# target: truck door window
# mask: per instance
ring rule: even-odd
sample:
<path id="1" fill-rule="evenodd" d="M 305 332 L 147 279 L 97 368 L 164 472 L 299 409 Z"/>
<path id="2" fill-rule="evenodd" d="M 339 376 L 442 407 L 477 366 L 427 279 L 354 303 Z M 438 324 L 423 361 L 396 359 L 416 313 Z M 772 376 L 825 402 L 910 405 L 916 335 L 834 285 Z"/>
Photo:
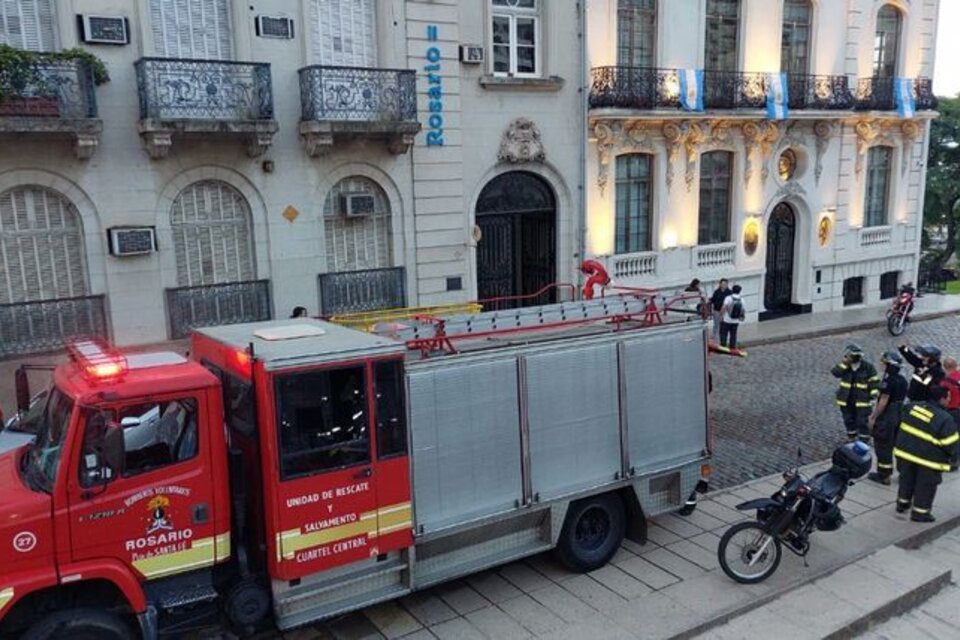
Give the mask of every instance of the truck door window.
<path id="1" fill-rule="evenodd" d="M 256 432 L 256 423 L 253 386 L 225 373 L 222 377 L 225 417 L 230 429 L 249 436 Z"/>
<path id="2" fill-rule="evenodd" d="M 377 363 L 374 368 L 375 376 L 377 437 L 378 458 L 383 459 L 405 454 L 407 450 L 406 420 L 402 366 L 399 361 Z"/>
<path id="3" fill-rule="evenodd" d="M 280 376 L 276 383 L 277 423 L 281 462 L 281 477 L 285 480 L 334 469 L 370 462 L 370 444 L 364 367 L 358 367 L 307 372 Z"/>
<path id="4" fill-rule="evenodd" d="M 188 460 L 197 454 L 198 444 L 197 401 L 192 397 L 177 400 L 139 404 L 115 410 L 89 409 L 86 413 L 86 429 L 84 439 L 83 456 L 80 467 L 81 485 L 90 486 L 99 482 L 99 462 L 102 458 L 104 438 L 108 428 L 122 428 L 124 447 L 123 477 L 130 477 Z M 122 426 L 125 419 L 135 419 Z"/>

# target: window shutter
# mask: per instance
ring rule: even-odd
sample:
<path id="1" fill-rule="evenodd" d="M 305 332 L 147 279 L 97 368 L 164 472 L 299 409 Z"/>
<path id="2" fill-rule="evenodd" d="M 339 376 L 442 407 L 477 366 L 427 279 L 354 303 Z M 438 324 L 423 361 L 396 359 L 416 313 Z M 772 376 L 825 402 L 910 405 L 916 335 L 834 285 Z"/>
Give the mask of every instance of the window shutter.
<path id="1" fill-rule="evenodd" d="M 31 51 L 53 51 L 57 50 L 54 8 L 53 0 L 0 0 L 0 43 Z"/>
<path id="2" fill-rule="evenodd" d="M 150 14 L 156 54 L 163 57 L 194 59 L 228 60 L 232 58 L 232 36 L 228 0 L 150 0 Z"/>
<path id="3" fill-rule="evenodd" d="M 377 67 L 374 0 L 312 0 L 312 16 L 311 35 L 313 40 L 312 55 L 314 63 L 328 66 Z"/>

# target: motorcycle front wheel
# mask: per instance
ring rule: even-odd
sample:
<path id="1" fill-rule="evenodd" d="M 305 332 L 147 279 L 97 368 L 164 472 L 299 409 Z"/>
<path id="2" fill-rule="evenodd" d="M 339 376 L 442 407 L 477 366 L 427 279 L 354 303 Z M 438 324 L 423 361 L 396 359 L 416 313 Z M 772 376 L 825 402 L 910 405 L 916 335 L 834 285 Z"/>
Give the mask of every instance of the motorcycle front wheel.
<path id="1" fill-rule="evenodd" d="M 735 581 L 744 584 L 753 584 L 761 582 L 771 576 L 777 569 L 781 560 L 782 552 L 781 542 L 778 538 L 765 532 L 761 524 L 755 521 L 736 523 L 722 536 L 718 549 L 718 558 L 722 569 L 726 575 Z"/>
<path id="2" fill-rule="evenodd" d="M 906 315 L 902 312 L 891 312 L 887 318 L 887 324 L 888 332 L 893 336 L 898 336 L 902 335 L 905 329 L 906 319 Z"/>

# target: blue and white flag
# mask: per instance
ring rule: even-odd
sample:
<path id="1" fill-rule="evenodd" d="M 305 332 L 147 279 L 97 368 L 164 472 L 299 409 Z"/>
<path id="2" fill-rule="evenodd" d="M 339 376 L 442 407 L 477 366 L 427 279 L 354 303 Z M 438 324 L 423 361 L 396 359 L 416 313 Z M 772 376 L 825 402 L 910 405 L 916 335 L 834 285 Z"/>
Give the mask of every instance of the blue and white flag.
<path id="1" fill-rule="evenodd" d="M 902 78 L 898 77 L 894 79 L 895 101 L 897 109 L 900 116 L 904 118 L 913 118 L 916 113 L 916 109 L 915 98 L 913 90 L 913 80 L 909 78 Z"/>
<path id="2" fill-rule="evenodd" d="M 789 95 L 787 77 L 787 73 L 770 73 L 767 79 L 767 117 L 771 120 L 786 120 L 789 115 Z"/>
<path id="3" fill-rule="evenodd" d="M 704 74 L 702 70 L 696 69 L 679 69 L 680 91 L 680 105 L 684 110 L 700 112 L 704 111 L 704 98 L 703 94 Z"/>

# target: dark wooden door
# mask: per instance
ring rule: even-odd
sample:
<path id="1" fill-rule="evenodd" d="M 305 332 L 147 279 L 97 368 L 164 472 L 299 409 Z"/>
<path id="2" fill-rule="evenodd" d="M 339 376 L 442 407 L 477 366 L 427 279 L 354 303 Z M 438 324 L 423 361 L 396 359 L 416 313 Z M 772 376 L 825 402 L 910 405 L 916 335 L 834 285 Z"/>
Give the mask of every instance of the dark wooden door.
<path id="1" fill-rule="evenodd" d="M 768 311 L 788 309 L 791 305 L 794 267 L 794 248 L 796 233 L 796 217 L 791 205 L 782 202 L 774 209 L 768 226 L 767 241 L 766 274 L 764 304 Z"/>
<path id="2" fill-rule="evenodd" d="M 478 299 L 529 297 L 518 300 L 503 301 L 490 308 L 507 308 L 549 303 L 556 300 L 556 292 L 551 290 L 540 296 L 532 296 L 556 281 L 556 206 L 552 190 L 540 177 L 526 172 L 510 172 L 493 179 L 483 190 L 477 205 L 476 222 L 482 234 L 477 249 Z"/>

